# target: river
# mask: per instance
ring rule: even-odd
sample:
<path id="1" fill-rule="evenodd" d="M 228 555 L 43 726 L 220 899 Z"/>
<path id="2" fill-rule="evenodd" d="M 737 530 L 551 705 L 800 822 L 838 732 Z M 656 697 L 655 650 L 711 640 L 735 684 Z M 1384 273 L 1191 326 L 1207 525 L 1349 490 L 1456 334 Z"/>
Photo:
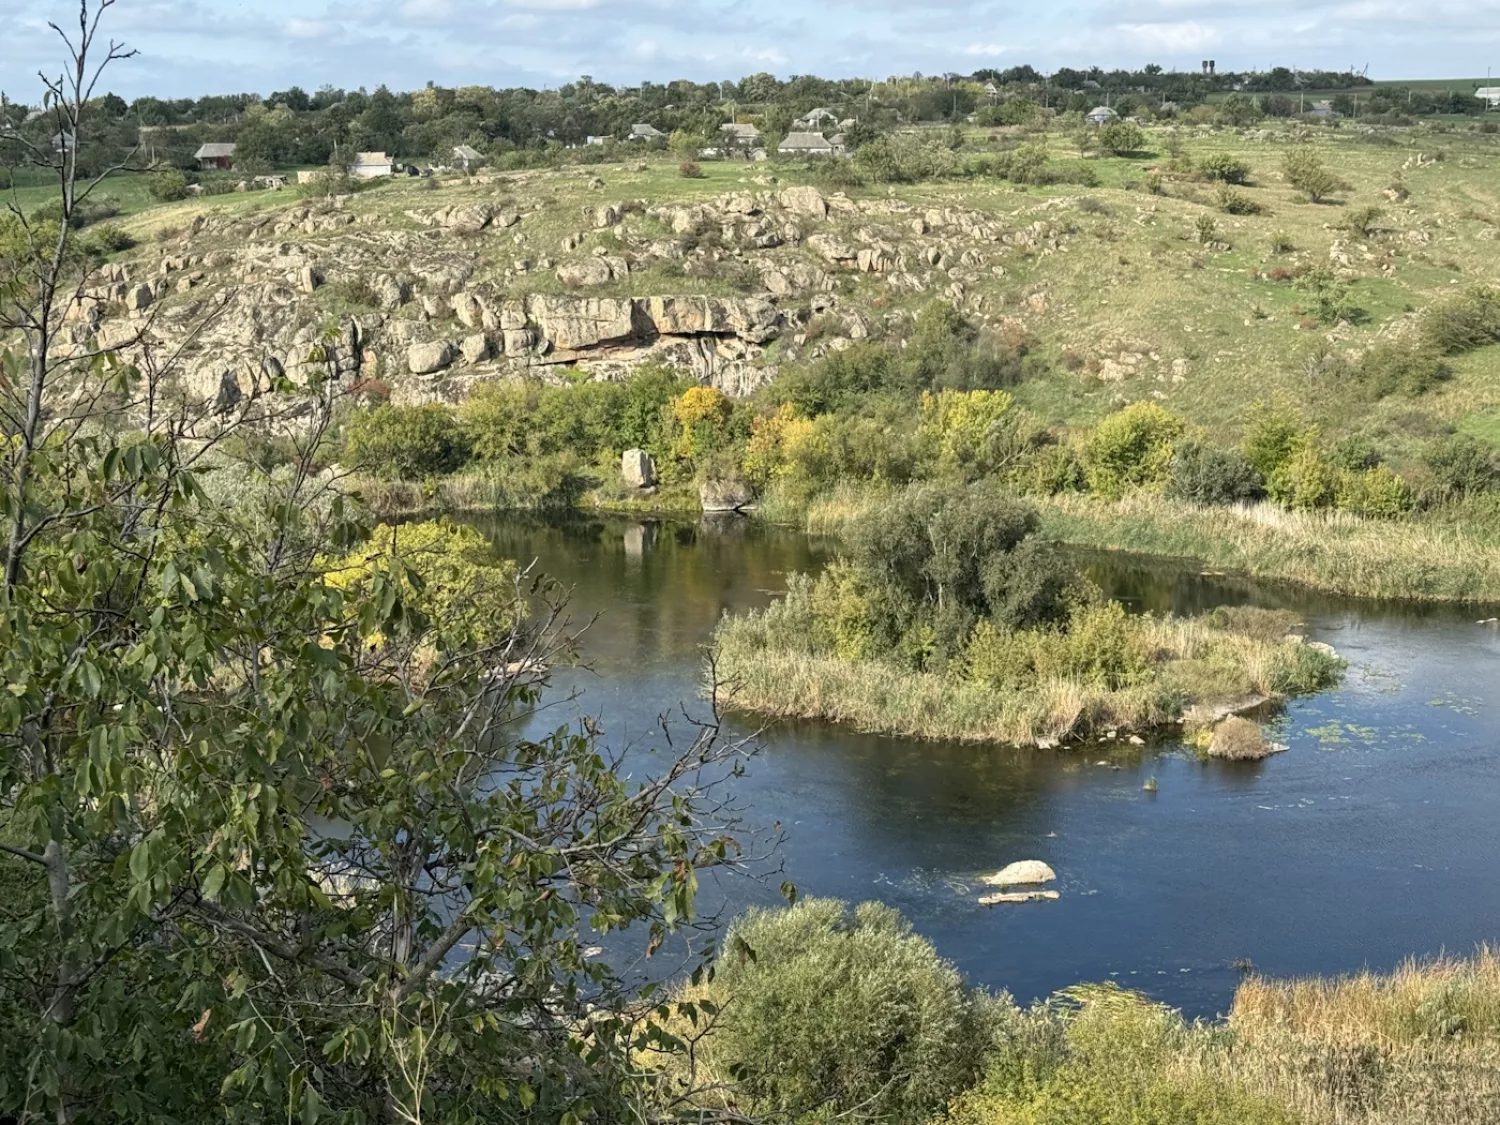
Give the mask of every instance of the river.
<path id="1" fill-rule="evenodd" d="M 1229 602 L 1285 607 L 1302 614 L 1309 638 L 1333 644 L 1350 663 L 1341 688 L 1287 705 L 1270 732 L 1291 751 L 1257 764 L 1201 762 L 1171 741 L 1143 748 L 1101 743 L 1051 752 L 917 742 L 808 722 L 772 728 L 737 790 L 752 823 L 786 831 L 778 859 L 801 893 L 893 904 L 972 980 L 1029 1001 L 1079 981 L 1114 980 L 1202 1017 L 1226 1010 L 1244 963 L 1276 976 L 1389 969 L 1410 955 L 1461 954 L 1500 936 L 1500 729 L 1489 697 L 1500 678 L 1500 632 L 1473 609 L 1360 603 L 1200 572 L 1195 566 L 1118 556 L 1082 555 L 1079 563 L 1106 591 L 1134 608 L 1191 612 Z M 658 716 L 684 706 L 697 715 L 705 647 L 722 612 L 763 605 L 783 589 L 789 572 L 820 568 L 831 546 L 790 530 L 753 523 L 647 523 L 581 516 L 557 523 L 512 516 L 472 520 L 506 557 L 532 561 L 572 590 L 572 617 L 600 615 L 582 644 L 590 669 L 558 677 L 557 691 L 584 693 L 561 708 L 597 717 L 617 745 L 649 738 Z M 979 907 L 977 877 L 1017 859 L 1043 859 L 1059 872 L 1058 902 L 993 908 Z M 734 905 L 778 901 L 775 885 L 736 879 L 723 889 Z"/>

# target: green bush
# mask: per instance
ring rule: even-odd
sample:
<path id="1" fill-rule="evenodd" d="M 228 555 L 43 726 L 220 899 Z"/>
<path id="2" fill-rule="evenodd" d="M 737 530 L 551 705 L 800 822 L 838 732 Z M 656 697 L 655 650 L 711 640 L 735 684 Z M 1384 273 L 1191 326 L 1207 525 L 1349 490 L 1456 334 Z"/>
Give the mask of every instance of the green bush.
<path id="1" fill-rule="evenodd" d="M 1423 336 L 1442 355 L 1459 355 L 1500 341 L 1500 288 L 1480 287 L 1447 298 L 1428 308 L 1422 318 Z"/>
<path id="2" fill-rule="evenodd" d="M 1344 320 L 1357 323 L 1367 319 L 1367 314 L 1352 302 L 1349 283 L 1328 268 L 1316 267 L 1305 272 L 1295 280 L 1296 287 L 1310 296 L 1312 303 L 1308 310 L 1321 324 L 1332 325 Z"/>
<path id="3" fill-rule="evenodd" d="M 84 245 L 89 251 L 105 256 L 133 248 L 136 244 L 136 240 L 117 224 L 103 223 L 92 230 L 84 240 Z"/>
<path id="4" fill-rule="evenodd" d="M 752 910 L 735 921 L 727 936 L 715 981 L 703 994 L 720 1014 L 701 1047 L 706 1065 L 726 1079 L 736 1076 L 750 1116 L 775 1121 L 821 1120 L 856 1115 L 899 1125 L 919 1125 L 935 1115 L 976 1077 L 989 1035 L 988 1001 L 970 992 L 955 969 L 891 907 L 869 902 L 852 909 L 837 900 L 809 899 L 785 910 Z"/>
<path id="5" fill-rule="evenodd" d="M 1309 446 L 1298 451 L 1271 473 L 1267 482 L 1267 491 L 1271 499 L 1286 507 L 1299 510 L 1312 510 L 1329 507 L 1335 502 L 1339 473 L 1329 460 L 1316 448 Z"/>
<path id="6" fill-rule="evenodd" d="M 1297 190 L 1302 192 L 1313 202 L 1319 202 L 1338 192 L 1343 186 L 1339 178 L 1327 168 L 1317 154 L 1312 149 L 1299 147 L 1287 152 L 1283 160 L 1283 174 L 1288 183 Z"/>
<path id="7" fill-rule="evenodd" d="M 1432 443 L 1426 451 L 1424 459 L 1433 476 L 1436 488 L 1441 495 L 1451 498 L 1483 494 L 1500 488 L 1500 450 L 1488 442 L 1469 434 L 1455 434 Z"/>
<path id="8" fill-rule="evenodd" d="M 1099 146 L 1103 151 L 1119 156 L 1136 153 L 1144 150 L 1146 138 L 1144 131 L 1137 125 L 1129 121 L 1115 120 L 1099 129 L 1097 138 Z"/>
<path id="9" fill-rule="evenodd" d="M 1225 183 L 1220 183 L 1216 190 L 1216 203 L 1220 210 L 1230 215 L 1243 216 L 1260 214 L 1264 208 L 1245 193 Z"/>
<path id="10" fill-rule="evenodd" d="M 386 404 L 352 416 L 346 431 L 345 455 L 349 461 L 375 476 L 386 479 L 419 480 L 456 471 L 469 456 L 469 442 L 449 409 L 439 403 L 402 408 Z"/>
<path id="11" fill-rule="evenodd" d="M 1267 478 L 1299 452 L 1315 444 L 1317 437 L 1316 427 L 1310 426 L 1299 413 L 1284 408 L 1261 405 L 1254 412 L 1241 443 L 1241 451 L 1254 470 L 1263 478 Z"/>
<path id="12" fill-rule="evenodd" d="M 982 1082 L 953 1101 L 946 1116 L 947 1125 L 1301 1125 L 1300 1117 L 1240 1088 L 1233 1079 L 1207 1068 L 1194 1068 L 1189 1060 L 1206 1044 L 1178 1014 L 1110 984 L 1071 988 L 1048 1004 L 1000 1023 Z"/>
<path id="13" fill-rule="evenodd" d="M 151 174 L 149 189 L 154 198 L 162 202 L 171 202 L 186 199 L 189 193 L 187 181 L 183 173 L 174 168 L 163 168 Z"/>
<path id="14" fill-rule="evenodd" d="M 1371 348 L 1361 357 L 1356 370 L 1358 380 L 1369 396 L 1378 399 L 1397 393 L 1415 398 L 1451 376 L 1452 371 L 1437 349 L 1429 345 L 1405 342 L 1383 342 Z"/>
<path id="15" fill-rule="evenodd" d="M 1085 601 L 1073 609 L 1064 628 L 1037 630 L 1003 630 L 988 620 L 977 624 L 965 649 L 962 668 L 967 678 L 998 690 L 1018 690 L 1051 680 L 1064 680 L 1112 691 L 1144 683 L 1153 675 L 1153 651 L 1141 619 L 1128 615 L 1119 602 Z"/>
<path id="16" fill-rule="evenodd" d="M 1345 230 L 1359 237 L 1368 237 L 1375 229 L 1375 224 L 1383 213 L 1382 208 L 1372 205 L 1357 207 L 1347 212 L 1341 225 Z"/>
<path id="17" fill-rule="evenodd" d="M 1339 473 L 1336 487 L 1335 504 L 1340 509 L 1371 518 L 1393 519 L 1408 514 L 1414 506 L 1414 494 L 1403 478 L 1386 466 L 1378 465 L 1360 472 L 1345 470 Z"/>
<path id="18" fill-rule="evenodd" d="M 1104 497 L 1117 498 L 1132 488 L 1161 489 L 1170 477 L 1174 445 L 1184 432 L 1183 421 L 1156 403 L 1138 402 L 1104 418 L 1089 435 L 1084 447 L 1084 460 L 1091 489 Z"/>
<path id="19" fill-rule="evenodd" d="M 1171 475 L 1166 487 L 1166 494 L 1175 498 L 1208 505 L 1224 505 L 1249 502 L 1261 498 L 1265 491 L 1265 480 L 1239 451 L 1220 449 L 1199 441 L 1185 442 L 1176 448 L 1171 465 Z"/>
<path id="20" fill-rule="evenodd" d="M 1244 185 L 1249 182 L 1251 171 L 1250 166 L 1227 153 L 1215 153 L 1203 158 L 1198 165 L 1199 174 L 1205 179 L 1225 184 Z"/>
<path id="21" fill-rule="evenodd" d="M 907 488 L 892 503 L 852 520 L 844 534 L 849 558 L 869 588 L 889 591 L 882 604 L 916 606 L 931 622 L 944 652 L 955 652 L 966 641 L 976 621 L 988 618 L 1005 629 L 1026 628 L 1063 619 L 1076 581 L 1071 570 L 1050 546 L 1034 539 L 1038 516 L 990 481 L 971 485 L 929 484 Z M 884 623 L 883 634 L 905 633 L 909 621 Z"/>

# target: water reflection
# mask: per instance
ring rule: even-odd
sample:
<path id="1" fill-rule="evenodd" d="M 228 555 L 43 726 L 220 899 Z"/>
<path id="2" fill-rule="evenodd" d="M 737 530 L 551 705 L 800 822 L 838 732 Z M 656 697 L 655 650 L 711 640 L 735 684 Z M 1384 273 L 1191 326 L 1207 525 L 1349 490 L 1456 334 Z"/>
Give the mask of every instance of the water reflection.
<path id="1" fill-rule="evenodd" d="M 1500 825 L 1493 813 L 1500 777 L 1490 693 L 1500 666 L 1500 634 L 1463 609 L 1357 603 L 1215 574 L 1193 566 L 1088 554 L 1079 561 L 1096 583 L 1137 610 L 1193 612 L 1232 602 L 1287 608 L 1302 616 L 1310 636 L 1334 644 L 1352 663 L 1340 690 L 1289 705 L 1275 721 L 1275 737 L 1293 749 L 1264 763 L 1201 763 L 1171 742 L 1140 748 L 1102 743 L 1058 753 L 918 743 L 803 722 L 778 725 L 739 791 L 761 826 L 785 825 L 784 866 L 805 893 L 882 899 L 898 906 L 972 977 L 1029 999 L 1082 979 L 1116 978 L 1201 1014 L 1224 1007 L 1238 979 L 1231 962 L 1246 957 L 1268 972 L 1291 974 L 1392 966 L 1408 954 L 1461 951 L 1496 935 Z M 511 518 L 475 521 L 505 555 L 539 563 L 572 590 L 575 619 L 601 614 L 584 643 L 591 670 L 562 678 L 558 690 L 583 689 L 582 706 L 622 745 L 647 738 L 658 716 L 685 703 L 696 714 L 704 646 L 722 612 L 763 605 L 785 587 L 787 573 L 821 567 L 828 546 L 796 533 L 745 521 L 686 523 L 579 518 L 558 523 Z M 985 910 L 974 902 L 976 876 L 1023 857 L 1043 859 L 1059 871 L 1062 900 L 1053 904 Z M 735 903 L 774 898 L 774 889 L 737 881 L 722 889 Z"/>

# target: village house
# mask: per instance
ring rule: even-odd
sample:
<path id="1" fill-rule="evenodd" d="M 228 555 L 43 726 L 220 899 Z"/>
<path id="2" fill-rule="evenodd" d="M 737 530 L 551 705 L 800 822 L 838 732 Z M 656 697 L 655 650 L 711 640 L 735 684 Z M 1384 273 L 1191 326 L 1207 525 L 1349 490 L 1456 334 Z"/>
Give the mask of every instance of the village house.
<path id="1" fill-rule="evenodd" d="M 355 159 L 347 168 L 348 176 L 358 179 L 370 179 L 390 177 L 394 174 L 393 161 L 383 152 L 360 152 L 355 155 Z"/>
<path id="2" fill-rule="evenodd" d="M 76 143 L 73 134 L 65 132 L 59 132 L 51 138 L 52 147 L 55 153 L 71 152 L 76 149 Z"/>
<path id="3" fill-rule="evenodd" d="M 723 142 L 727 147 L 746 148 L 754 147 L 760 144 L 762 137 L 761 131 L 754 124 L 739 124 L 731 123 L 722 125 L 720 130 Z"/>
<path id="4" fill-rule="evenodd" d="M 778 152 L 782 154 L 802 156 L 830 156 L 842 154 L 843 149 L 839 139 L 830 139 L 817 132 L 805 131 L 789 132 L 778 147 Z"/>
<path id="5" fill-rule="evenodd" d="M 1475 90 L 1475 97 L 1485 102 L 1488 110 L 1500 109 L 1500 87 L 1482 87 Z"/>
<path id="6" fill-rule="evenodd" d="M 664 137 L 664 133 L 647 123 L 633 124 L 626 140 L 635 141 L 649 141 Z"/>
<path id="7" fill-rule="evenodd" d="M 1088 122 L 1096 126 L 1103 126 L 1117 119 L 1120 115 L 1113 109 L 1106 106 L 1098 106 L 1085 115 Z"/>
<path id="8" fill-rule="evenodd" d="M 205 143 L 196 152 L 194 158 L 198 161 L 200 170 L 214 170 L 227 171 L 232 169 L 236 145 L 231 143 Z"/>
<path id="9" fill-rule="evenodd" d="M 483 158 L 479 152 L 471 146 L 464 144 L 453 147 L 453 158 L 455 162 L 463 171 L 467 172 L 474 166 L 482 162 Z"/>

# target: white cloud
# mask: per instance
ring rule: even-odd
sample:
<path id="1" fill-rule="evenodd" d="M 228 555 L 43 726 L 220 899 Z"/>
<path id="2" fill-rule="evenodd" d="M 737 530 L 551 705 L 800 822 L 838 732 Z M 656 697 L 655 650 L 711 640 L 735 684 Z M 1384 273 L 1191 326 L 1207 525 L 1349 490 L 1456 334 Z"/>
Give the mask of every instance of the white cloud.
<path id="1" fill-rule="evenodd" d="M 1172 52 L 1197 50 L 1215 45 L 1221 41 L 1220 33 L 1216 28 L 1195 20 L 1166 23 L 1117 24 L 1109 30 L 1139 49 L 1149 51 L 1155 50 Z"/>
<path id="2" fill-rule="evenodd" d="M 996 43 L 975 43 L 963 47 L 960 53 L 967 56 L 976 57 L 995 57 L 1004 54 L 1009 50 L 1006 46 Z"/>

